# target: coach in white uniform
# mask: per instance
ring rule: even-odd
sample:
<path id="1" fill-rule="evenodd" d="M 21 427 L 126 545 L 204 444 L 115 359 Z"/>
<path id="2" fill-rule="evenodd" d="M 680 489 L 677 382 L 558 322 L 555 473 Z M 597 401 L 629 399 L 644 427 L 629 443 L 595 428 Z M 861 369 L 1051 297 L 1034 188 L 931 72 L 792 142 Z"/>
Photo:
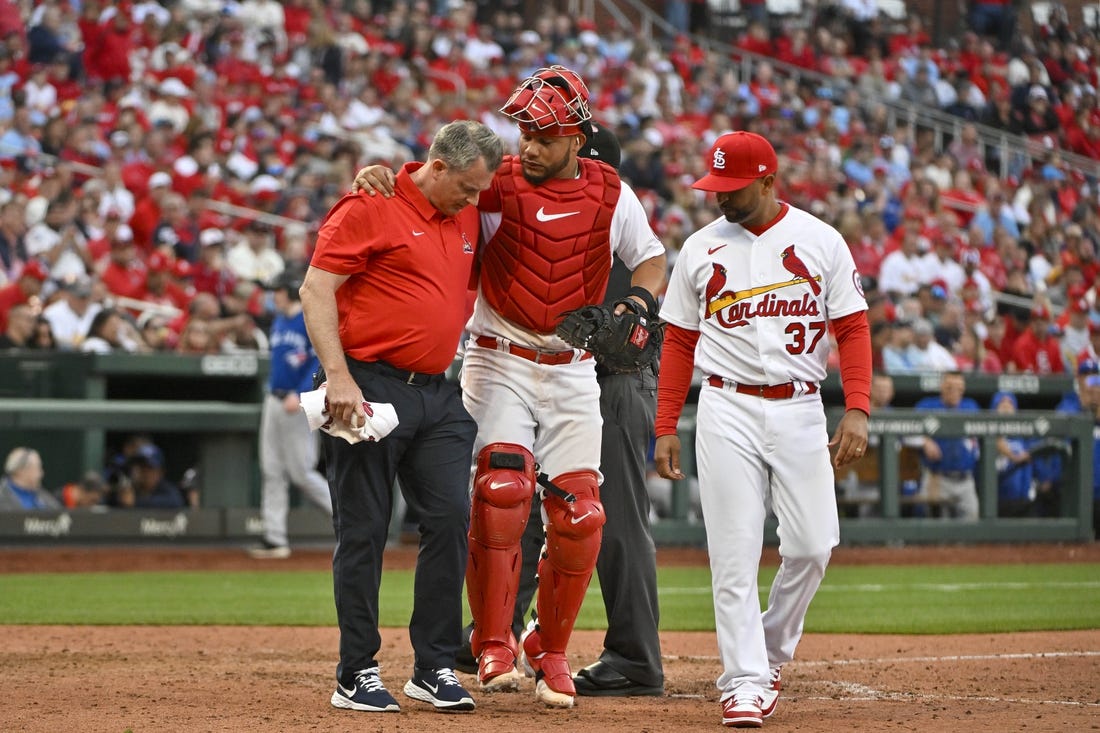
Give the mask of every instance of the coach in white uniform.
<path id="1" fill-rule="evenodd" d="M 834 465 L 842 466 L 858 458 L 866 450 L 871 368 L 870 338 L 859 274 L 841 234 L 813 216 L 776 199 L 777 154 L 764 138 L 745 131 L 720 136 L 708 154 L 709 173 L 693 186 L 714 193 L 723 215 L 688 238 L 675 265 L 660 316 L 669 323 L 660 370 L 655 458 L 661 476 L 682 480 L 677 422 L 690 385 L 693 365 L 704 374 L 698 407 L 696 449 L 702 507 L 706 525 L 719 649 L 723 670 L 717 681 L 726 727 L 758 727 L 775 709 L 780 687 L 780 666 L 793 658 L 806 612 L 840 536 L 829 448 L 835 448 Z M 829 329 L 837 339 L 847 410 L 830 443 L 818 384 L 826 377 Z M 762 615 L 757 590 L 764 521 L 770 508 L 777 517 L 782 562 L 769 595 L 767 612 Z"/>

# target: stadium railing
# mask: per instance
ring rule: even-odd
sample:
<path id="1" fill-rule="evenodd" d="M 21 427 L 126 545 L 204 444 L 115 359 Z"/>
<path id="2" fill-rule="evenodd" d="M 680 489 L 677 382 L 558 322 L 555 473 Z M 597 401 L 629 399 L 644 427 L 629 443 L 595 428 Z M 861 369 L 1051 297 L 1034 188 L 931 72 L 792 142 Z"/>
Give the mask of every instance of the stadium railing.
<path id="1" fill-rule="evenodd" d="M 899 473 L 899 451 L 879 450 L 879 516 L 841 520 L 841 540 L 847 544 L 950 542 L 1092 541 L 1093 421 L 1084 416 L 1060 414 L 1049 411 L 1022 410 L 1014 414 L 943 412 L 892 408 L 872 416 L 868 426 L 871 434 L 878 436 L 880 445 L 893 446 L 906 437 L 930 435 L 943 437 L 966 436 L 980 441 L 981 458 L 977 473 L 980 515 L 976 521 L 902 516 L 903 501 Z M 1057 517 L 999 518 L 995 442 L 1000 435 L 1066 441 L 1063 479 Z M 701 544 L 706 541 L 702 526 L 688 520 L 688 481 L 696 476 L 694 457 L 695 404 L 688 404 L 680 421 L 681 467 L 690 479 L 675 482 L 672 491 L 672 517 L 654 525 L 654 539 L 660 544 Z M 829 408 L 827 412 L 830 435 L 844 413 L 841 408 Z M 769 518 L 765 540 L 770 544 L 778 543 L 774 518 Z"/>

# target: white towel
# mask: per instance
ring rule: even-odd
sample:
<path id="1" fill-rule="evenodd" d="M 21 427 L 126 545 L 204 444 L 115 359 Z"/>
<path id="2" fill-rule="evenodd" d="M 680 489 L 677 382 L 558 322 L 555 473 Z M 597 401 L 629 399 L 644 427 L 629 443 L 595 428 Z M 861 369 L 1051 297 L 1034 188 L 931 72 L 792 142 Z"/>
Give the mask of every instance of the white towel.
<path id="1" fill-rule="evenodd" d="M 305 413 L 311 430 L 319 429 L 331 435 L 342 438 L 352 444 L 363 441 L 373 442 L 383 439 L 398 425 L 399 421 L 394 407 L 388 403 L 362 402 L 366 416 L 365 424 L 361 426 L 350 425 L 341 420 L 336 420 L 328 414 L 326 394 L 327 382 L 315 390 L 301 394 L 300 399 L 301 408 Z"/>

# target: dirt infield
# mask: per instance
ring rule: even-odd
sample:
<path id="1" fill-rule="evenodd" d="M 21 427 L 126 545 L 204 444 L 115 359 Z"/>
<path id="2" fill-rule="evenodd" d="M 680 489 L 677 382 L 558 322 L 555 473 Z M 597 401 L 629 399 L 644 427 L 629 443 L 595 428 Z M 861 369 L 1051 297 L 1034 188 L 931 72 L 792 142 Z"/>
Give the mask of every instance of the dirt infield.
<path id="1" fill-rule="evenodd" d="M 667 696 L 641 699 L 580 698 L 574 710 L 549 710 L 535 704 L 530 684 L 517 694 L 477 695 L 477 712 L 443 716 L 399 693 L 413 660 L 405 631 L 383 630 L 382 677 L 403 705 L 401 715 L 363 714 L 330 708 L 337 639 L 336 629 L 243 627 L 6 627 L 0 629 L 4 699 L 0 707 L 0 731 L 135 731 L 424 731 L 438 728 L 450 733 L 544 730 L 620 732 L 717 730 L 720 717 L 714 680 L 719 667 L 712 633 L 663 633 Z M 785 689 L 777 711 L 764 727 L 773 731 L 1083 731 L 1100 729 L 1100 630 L 1077 632 L 933 636 L 807 635 L 798 649 L 798 658 L 784 669 Z M 143 548 L 141 552 L 110 550 L 0 550 L 0 572 L 157 569 L 328 568 L 328 551 L 298 551 L 290 561 L 266 564 L 246 559 L 239 550 Z M 838 548 L 836 564 L 1080 561 L 1100 562 L 1100 544 L 1053 545 L 911 548 Z M 598 632 L 576 632 L 570 659 L 576 669 L 595 658 L 603 636 Z M 705 563 L 705 554 L 694 550 L 661 550 L 661 563 Z M 400 548 L 387 556 L 387 567 L 405 567 L 415 558 L 411 548 Z"/>

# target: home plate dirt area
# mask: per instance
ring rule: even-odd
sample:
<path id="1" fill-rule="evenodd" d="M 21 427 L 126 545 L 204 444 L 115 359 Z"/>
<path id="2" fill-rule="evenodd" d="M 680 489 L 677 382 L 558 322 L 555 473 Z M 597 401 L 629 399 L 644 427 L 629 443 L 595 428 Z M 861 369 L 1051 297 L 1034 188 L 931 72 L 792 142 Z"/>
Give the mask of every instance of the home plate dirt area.
<path id="1" fill-rule="evenodd" d="M 399 714 L 356 713 L 330 707 L 338 636 L 335 628 L 269 627 L 105 627 L 1 626 L 0 666 L 4 671 L 0 731 L 48 732 L 253 731 L 445 731 L 451 733 L 544 731 L 659 732 L 720 730 L 721 713 L 714 681 L 719 669 L 713 632 L 662 634 L 667 694 L 660 698 L 579 698 L 574 710 L 548 709 L 535 702 L 530 680 L 517 694 L 475 694 L 478 707 L 473 713 L 443 715 L 400 694 L 413 662 L 405 630 L 383 629 L 382 678 L 403 707 Z M 1100 630 L 932 636 L 836 635 L 806 634 L 794 661 L 784 668 L 784 689 L 776 712 L 763 726 L 770 731 L 1100 731 Z M 0 573 L 95 570 L 329 568 L 330 550 L 301 550 L 282 563 L 249 560 L 239 548 L 149 548 L 123 553 L 107 548 L 0 549 Z M 922 563 L 1100 562 L 1100 546 L 1090 545 L 961 546 L 886 548 L 837 548 L 835 564 Z M 575 670 L 594 660 L 601 649 L 602 631 L 575 632 L 569 654 Z M 663 564 L 706 563 L 705 551 L 662 547 L 658 560 Z M 412 566 L 416 549 L 402 546 L 387 554 L 387 568 Z M 462 677 L 472 691 L 477 687 L 472 677 Z M 764 563 L 775 561 L 774 550 L 767 551 Z"/>

